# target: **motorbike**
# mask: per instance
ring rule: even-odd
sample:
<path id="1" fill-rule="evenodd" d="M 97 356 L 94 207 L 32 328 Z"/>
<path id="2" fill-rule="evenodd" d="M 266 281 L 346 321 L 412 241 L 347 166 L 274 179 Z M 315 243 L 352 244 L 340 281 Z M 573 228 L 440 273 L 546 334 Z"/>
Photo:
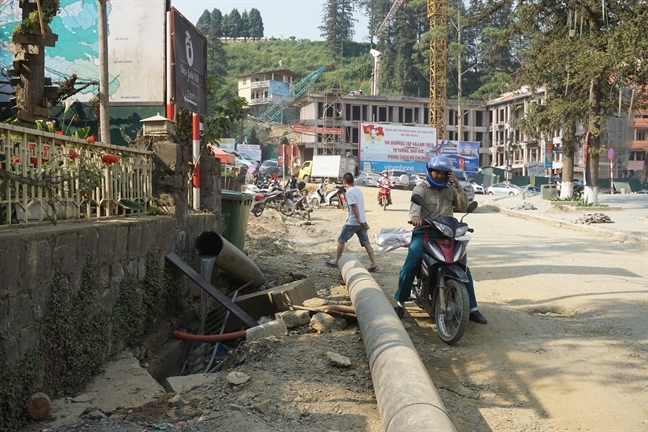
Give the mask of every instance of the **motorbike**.
<path id="1" fill-rule="evenodd" d="M 341 185 L 337 185 L 333 188 L 325 192 L 325 184 L 323 181 L 314 193 L 309 196 L 308 201 L 313 209 L 318 209 L 324 206 L 334 206 L 338 208 L 344 208 L 345 202 L 345 188 Z"/>
<path id="2" fill-rule="evenodd" d="M 449 345 L 453 345 L 461 339 L 466 329 L 470 312 L 468 292 L 465 285 L 468 281 L 466 247 L 470 239 L 466 233 L 475 231 L 462 221 L 466 215 L 473 212 L 477 206 L 477 202 L 473 201 L 468 206 L 467 212 L 460 221 L 453 217 L 447 216 L 435 220 L 424 218 L 422 228 L 426 230 L 426 238 L 423 248 L 423 256 L 417 266 L 413 289 L 417 304 L 431 317 L 435 320 L 439 337 Z M 425 203 L 423 197 L 413 193 L 411 201 L 423 207 Z"/>
<path id="3" fill-rule="evenodd" d="M 380 204 L 385 212 L 387 206 L 391 204 L 391 188 L 387 187 L 380 187 L 379 195 L 380 199 Z"/>
<path id="4" fill-rule="evenodd" d="M 246 185 L 246 192 L 254 195 L 254 199 L 250 208 L 250 212 L 256 217 L 261 216 L 266 207 L 275 209 L 279 211 L 281 205 L 285 199 L 284 192 L 278 188 L 272 187 L 269 189 L 261 189 L 255 185 Z"/>
<path id="5" fill-rule="evenodd" d="M 298 189 L 287 189 L 284 194 L 284 201 L 280 204 L 279 211 L 286 216 L 298 216 L 305 220 L 310 220 L 310 214 L 312 210 L 308 204 L 308 196 L 302 195 Z"/>

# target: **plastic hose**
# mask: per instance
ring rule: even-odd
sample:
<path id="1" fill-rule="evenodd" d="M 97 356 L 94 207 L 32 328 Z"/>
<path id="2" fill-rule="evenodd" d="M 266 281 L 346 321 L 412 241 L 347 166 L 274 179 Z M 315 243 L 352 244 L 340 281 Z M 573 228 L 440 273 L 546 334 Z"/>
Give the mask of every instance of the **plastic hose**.
<path id="1" fill-rule="evenodd" d="M 220 342 L 233 340 L 247 336 L 246 335 L 246 330 L 236 332 L 220 334 L 212 335 L 199 335 L 182 332 L 177 330 L 173 332 L 173 336 L 177 339 L 196 342 Z"/>

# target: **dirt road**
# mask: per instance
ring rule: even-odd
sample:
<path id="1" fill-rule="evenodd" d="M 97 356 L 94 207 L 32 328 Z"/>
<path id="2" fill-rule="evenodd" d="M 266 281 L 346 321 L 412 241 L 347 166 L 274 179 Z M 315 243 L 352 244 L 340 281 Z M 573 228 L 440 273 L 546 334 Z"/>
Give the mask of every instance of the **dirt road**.
<path id="1" fill-rule="evenodd" d="M 552 227 L 533 220 L 515 219 L 486 206 L 465 218 L 475 230 L 468 251 L 480 309 L 488 320 L 487 326 L 470 323 L 463 340 L 451 347 L 440 342 L 430 318 L 411 302 L 402 321 L 459 431 L 562 430 L 648 431 L 648 259 L 645 247 L 603 240 L 584 232 Z M 124 421 L 171 430 L 212 431 L 382 431 L 359 327 L 351 322 L 345 330 L 317 335 L 306 326 L 291 330 L 285 338 L 250 343 L 231 354 L 234 368 L 214 374 L 212 382 L 143 409 L 105 413 L 125 430 Z M 250 217 L 246 249 L 273 286 L 288 282 L 297 273 L 313 281 L 319 295 L 332 303 L 350 304 L 338 270 L 324 266 L 324 260 L 333 256 L 339 232 L 347 213 L 333 208 L 314 211 L 311 225 L 301 225 L 298 219 L 285 218 L 269 209 L 260 218 Z M 410 192 L 394 190 L 393 205 L 383 212 L 375 202 L 376 188 L 363 188 L 371 237 L 385 227 L 407 227 Z M 372 274 L 391 301 L 406 250 L 398 249 L 378 256 L 379 271 Z M 328 351 L 350 358 L 351 367 L 335 368 L 326 360 Z M 245 385 L 229 385 L 225 378 L 233 369 L 251 377 Z M 347 250 L 369 265 L 365 252 L 353 238 Z M 84 430 L 113 430 L 92 427 L 87 419 Z M 478 196 L 478 202 L 489 198 Z"/>

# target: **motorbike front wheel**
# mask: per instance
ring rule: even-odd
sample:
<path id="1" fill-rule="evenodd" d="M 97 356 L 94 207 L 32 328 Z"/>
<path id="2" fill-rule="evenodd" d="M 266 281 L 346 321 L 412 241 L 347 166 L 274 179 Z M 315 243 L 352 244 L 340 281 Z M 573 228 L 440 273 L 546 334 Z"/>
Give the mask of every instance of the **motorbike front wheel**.
<path id="1" fill-rule="evenodd" d="M 312 198 L 310 202 L 311 207 L 314 209 L 319 209 L 320 207 L 320 200 L 317 198 Z"/>
<path id="2" fill-rule="evenodd" d="M 289 204 L 285 202 L 284 202 L 280 204 L 279 211 L 283 214 L 287 216 L 292 216 L 293 212 Z"/>
<path id="3" fill-rule="evenodd" d="M 341 203 L 339 199 L 339 197 L 335 196 L 330 199 L 330 205 L 338 208 L 342 208 Z"/>
<path id="4" fill-rule="evenodd" d="M 382 205 L 383 211 L 385 211 L 389 203 L 389 201 L 387 197 L 383 197 L 382 200 Z"/>
<path id="5" fill-rule="evenodd" d="M 441 304 L 438 297 L 435 302 L 435 319 L 439 336 L 443 341 L 449 345 L 453 345 L 461 339 L 466 329 L 469 317 L 470 310 L 468 294 L 464 283 L 453 279 L 446 279 L 446 285 L 444 291 L 446 310 L 445 312 L 441 310 Z M 438 296 L 440 291 L 435 294 Z"/>

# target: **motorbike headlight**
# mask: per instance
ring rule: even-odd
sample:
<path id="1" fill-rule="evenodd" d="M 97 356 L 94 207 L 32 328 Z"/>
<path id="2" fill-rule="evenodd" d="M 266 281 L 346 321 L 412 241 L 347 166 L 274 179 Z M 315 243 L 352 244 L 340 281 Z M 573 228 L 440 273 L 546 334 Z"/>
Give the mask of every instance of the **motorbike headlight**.
<path id="1" fill-rule="evenodd" d="M 468 225 L 461 225 L 456 229 L 455 233 L 455 237 L 460 237 L 466 234 L 466 233 L 468 229 Z"/>
<path id="2" fill-rule="evenodd" d="M 447 237 L 452 238 L 454 237 L 454 233 L 450 227 L 444 224 L 434 221 L 435 226 L 443 235 Z"/>

